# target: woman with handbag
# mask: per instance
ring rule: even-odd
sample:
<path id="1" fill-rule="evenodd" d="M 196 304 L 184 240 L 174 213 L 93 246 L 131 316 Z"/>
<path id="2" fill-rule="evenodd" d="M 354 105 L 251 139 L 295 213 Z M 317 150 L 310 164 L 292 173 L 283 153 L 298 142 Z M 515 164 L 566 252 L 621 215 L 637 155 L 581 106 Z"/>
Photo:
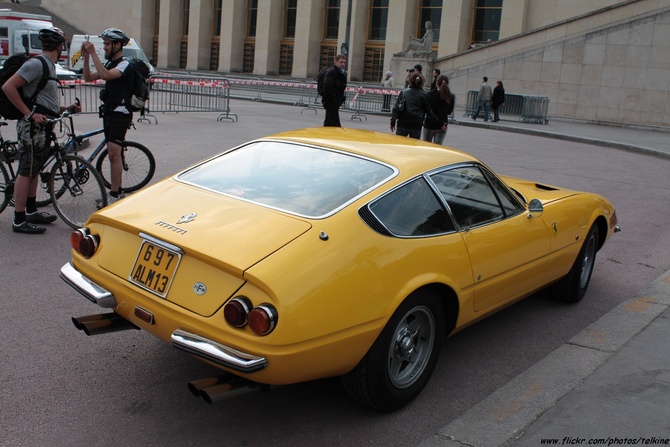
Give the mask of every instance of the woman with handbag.
<path id="1" fill-rule="evenodd" d="M 399 94 L 392 112 L 390 127 L 391 131 L 401 136 L 408 136 L 416 139 L 420 139 L 422 126 L 426 115 L 431 115 L 433 119 L 437 119 L 433 113 L 426 94 L 422 89 L 424 81 L 423 76 L 418 73 L 414 73 L 408 76 L 409 86 Z"/>

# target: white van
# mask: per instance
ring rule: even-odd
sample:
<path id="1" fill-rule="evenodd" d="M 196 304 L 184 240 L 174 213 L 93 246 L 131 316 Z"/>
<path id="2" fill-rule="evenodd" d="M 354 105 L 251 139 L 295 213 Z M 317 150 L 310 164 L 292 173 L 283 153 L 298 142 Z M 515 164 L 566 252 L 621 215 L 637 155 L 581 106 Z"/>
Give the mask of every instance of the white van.
<path id="1" fill-rule="evenodd" d="M 83 73 L 83 57 L 81 53 L 81 49 L 82 43 L 86 40 L 93 42 L 100 60 L 105 63 L 105 58 L 103 44 L 103 39 L 97 36 L 81 35 L 74 35 L 70 44 L 70 56 L 68 59 L 68 68 L 76 73 Z M 150 75 L 155 75 L 157 72 L 138 43 L 132 37 L 129 42 L 123 49 L 123 54 L 127 59 L 137 58 L 146 62 L 150 66 Z M 91 71 L 96 71 L 91 60 L 91 62 Z"/>

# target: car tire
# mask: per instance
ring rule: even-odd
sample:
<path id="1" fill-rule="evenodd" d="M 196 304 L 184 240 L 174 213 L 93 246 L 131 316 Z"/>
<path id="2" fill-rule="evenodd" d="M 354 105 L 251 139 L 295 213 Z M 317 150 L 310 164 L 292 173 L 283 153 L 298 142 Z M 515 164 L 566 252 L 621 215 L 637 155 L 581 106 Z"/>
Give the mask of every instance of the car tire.
<path id="1" fill-rule="evenodd" d="M 344 388 L 351 398 L 360 403 L 382 411 L 393 411 L 406 405 L 420 393 L 428 381 L 435 367 L 445 334 L 445 321 L 443 305 L 436 295 L 425 292 L 415 292 L 400 305 L 361 362 L 349 373 L 341 378 Z"/>
<path id="2" fill-rule="evenodd" d="M 565 303 L 575 303 L 579 301 L 584 297 L 590 281 L 595 263 L 599 234 L 597 226 L 593 224 L 572 267 L 567 275 L 551 286 L 551 291 L 554 298 Z"/>

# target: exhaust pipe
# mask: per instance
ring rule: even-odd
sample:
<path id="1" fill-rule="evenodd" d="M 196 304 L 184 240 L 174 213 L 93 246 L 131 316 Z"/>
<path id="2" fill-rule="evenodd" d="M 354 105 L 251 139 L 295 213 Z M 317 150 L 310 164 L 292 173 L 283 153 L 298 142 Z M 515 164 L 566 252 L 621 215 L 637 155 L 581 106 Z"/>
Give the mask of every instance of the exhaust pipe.
<path id="1" fill-rule="evenodd" d="M 234 376 L 226 373 L 218 376 L 209 378 L 201 379 L 193 381 L 187 383 L 187 385 L 192 394 L 197 397 L 201 397 L 201 393 L 203 389 L 224 383 L 228 383 L 234 380 Z"/>
<path id="2" fill-rule="evenodd" d="M 212 404 L 212 403 L 250 393 L 254 391 L 268 391 L 270 386 L 263 385 L 228 374 L 219 375 L 219 376 L 192 381 L 187 384 L 190 391 L 196 396 L 202 397 L 207 403 Z"/>
<path id="3" fill-rule="evenodd" d="M 121 331 L 132 329 L 139 329 L 138 327 L 114 312 L 109 313 L 90 315 L 72 318 L 73 323 L 77 329 L 82 330 L 89 336 Z"/>
<path id="4" fill-rule="evenodd" d="M 229 383 L 224 383 L 212 386 L 201 390 L 201 397 L 209 404 L 223 400 L 229 399 L 260 390 L 260 385 L 243 379 L 235 380 Z"/>

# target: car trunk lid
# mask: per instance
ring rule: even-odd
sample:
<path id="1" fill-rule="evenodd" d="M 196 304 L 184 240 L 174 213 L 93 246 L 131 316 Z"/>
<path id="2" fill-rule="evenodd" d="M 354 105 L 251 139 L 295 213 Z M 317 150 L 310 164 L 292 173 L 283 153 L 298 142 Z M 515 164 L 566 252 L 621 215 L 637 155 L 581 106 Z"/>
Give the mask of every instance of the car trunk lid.
<path id="1" fill-rule="evenodd" d="M 308 221 L 261 206 L 202 189 L 180 185 L 168 180 L 144 191 L 140 200 L 135 200 L 132 196 L 96 214 L 92 220 L 106 225 L 100 244 L 112 241 L 100 254 L 98 261 L 101 267 L 114 273 L 146 291 L 149 296 L 167 300 L 202 315 L 211 315 L 242 286 L 244 271 L 310 229 L 311 225 Z"/>

